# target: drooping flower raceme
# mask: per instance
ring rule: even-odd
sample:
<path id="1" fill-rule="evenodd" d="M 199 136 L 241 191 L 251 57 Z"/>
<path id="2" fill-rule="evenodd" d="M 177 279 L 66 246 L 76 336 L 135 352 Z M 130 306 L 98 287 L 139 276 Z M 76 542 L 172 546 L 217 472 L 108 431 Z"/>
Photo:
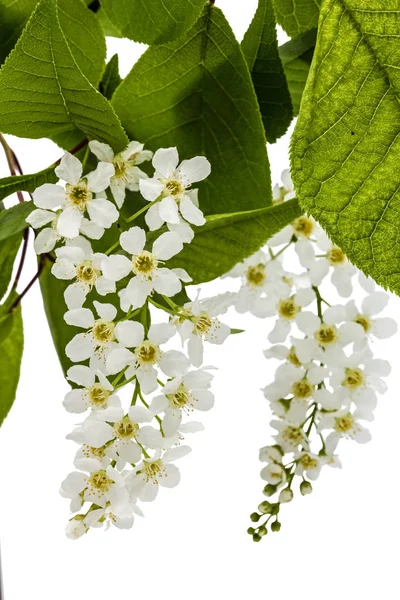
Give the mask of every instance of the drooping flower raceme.
<path id="1" fill-rule="evenodd" d="M 341 467 L 336 451 L 342 440 L 353 440 L 361 444 L 370 441 L 368 423 L 372 421 L 379 396 L 387 390 L 384 378 L 391 372 L 388 362 L 374 357 L 370 343 L 375 338 L 383 339 L 395 334 L 397 327 L 393 319 L 377 317 L 387 304 L 388 296 L 360 273 L 358 278 L 361 287 L 367 294 L 359 307 L 353 299 L 335 305 L 326 293 L 328 275 L 339 297 L 349 298 L 353 292 L 353 280 L 358 271 L 312 219 L 304 214 L 269 240 L 268 246 L 233 269 L 227 276 L 241 278 L 241 286 L 235 301 L 238 312 L 248 311 L 258 317 L 275 317 L 275 322 L 268 336 L 271 345 L 264 351 L 265 357 L 279 362 L 274 379 L 263 390 L 274 417 L 271 423 L 274 432 L 272 443 L 260 449 L 260 460 L 265 464 L 260 473 L 265 483 L 264 494 L 270 500 L 263 500 L 251 517 L 253 524 L 248 531 L 256 542 L 268 533 L 267 526 L 278 532 L 281 526 L 278 516 L 282 504 L 290 502 L 294 496 L 295 482 L 299 481 L 301 495 L 312 493 L 312 484 L 325 466 Z M 274 196 L 276 203 L 294 197 L 289 171 L 282 173 L 283 186 L 276 186 Z M 285 269 L 284 260 L 287 256 L 294 265 L 296 256 L 301 270 L 295 274 Z"/>
<path id="2" fill-rule="evenodd" d="M 150 178 L 136 166 L 153 156 L 137 142 L 131 142 L 126 150 L 117 155 L 105 144 L 92 140 L 89 147 L 100 161 L 95 171 L 85 174 L 79 160 L 70 154 L 65 155 L 56 171 L 66 186 L 46 184 L 33 193 L 36 209 L 31 214 L 28 221 L 38 229 L 35 246 L 38 253 L 54 250 L 52 272 L 55 277 L 68 283 L 64 295 L 66 304 L 65 321 L 71 328 L 71 338 L 65 350 L 72 365 L 66 374 L 72 387 L 62 403 L 68 412 L 81 415 L 85 418 L 67 437 L 78 445 L 74 461 L 75 470 L 66 477 L 61 486 L 61 494 L 70 500 L 72 516 L 66 531 L 68 538 L 77 539 L 93 528 L 112 525 L 123 529 L 132 527 L 135 515 L 143 515 L 138 503 L 155 500 L 160 487 L 173 488 L 179 483 L 180 475 L 175 461 L 187 455 L 191 448 L 182 444 L 185 435 L 203 429 L 200 423 L 184 419 L 196 410 L 203 411 L 213 408 L 214 397 L 210 389 L 213 376 L 209 367 L 202 367 L 203 341 L 222 343 L 231 330 L 215 316 L 227 308 L 214 307 L 199 299 L 180 305 L 173 299 L 191 279 L 183 268 L 169 269 L 166 262 L 182 250 L 184 242 L 192 240 L 192 232 L 187 222 L 199 225 L 205 222 L 197 201 L 197 191 L 191 189 L 191 183 L 205 179 L 211 168 L 204 156 L 179 163 L 176 148 L 157 151 L 152 162 L 157 172 Z M 135 225 L 127 229 L 112 199 L 121 207 L 127 191 L 136 191 L 140 189 L 148 203 L 146 220 L 153 232 L 151 242 L 147 230 Z M 109 249 L 97 253 L 87 238 L 98 239 L 118 218 L 122 233 Z M 171 345 L 179 330 L 183 341 L 189 340 L 189 356 Z M 168 316 L 165 322 L 151 323 L 154 311 Z M 170 231 L 156 232 L 166 222 Z M 134 212 L 129 222 L 138 217 Z"/>

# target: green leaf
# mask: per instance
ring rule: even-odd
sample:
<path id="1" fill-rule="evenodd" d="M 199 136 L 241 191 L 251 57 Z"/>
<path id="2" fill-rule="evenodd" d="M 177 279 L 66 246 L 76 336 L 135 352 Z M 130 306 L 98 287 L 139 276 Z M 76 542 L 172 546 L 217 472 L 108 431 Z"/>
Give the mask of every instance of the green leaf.
<path id="1" fill-rule="evenodd" d="M 210 177 L 199 186 L 200 207 L 207 213 L 228 212 L 268 206 L 271 202 L 271 183 L 264 131 L 251 79 L 240 47 L 220 10 L 208 5 L 194 27 L 179 40 L 166 45 L 150 47 L 142 56 L 116 91 L 112 102 L 131 139 L 138 139 L 154 150 L 160 147 L 177 146 L 182 159 L 205 154 L 210 161 L 212 169 Z"/>
<path id="2" fill-rule="evenodd" d="M 299 201 L 323 226 L 336 244 L 340 246 L 352 262 L 382 285 L 400 294 L 400 247 L 399 243 L 400 177 L 399 165 L 400 155 L 399 133 L 400 129 L 400 24 L 397 13 L 398 3 L 393 1 L 383 3 L 377 0 L 325 0 L 322 7 L 318 37 L 313 61 L 292 143 L 292 172 Z"/>
<path id="3" fill-rule="evenodd" d="M 274 9 L 272 4 L 273 0 L 259 0 L 258 7 L 252 22 L 243 39 L 241 46 L 250 71 L 257 96 L 268 141 L 273 143 L 285 133 L 292 119 L 292 105 L 287 83 L 278 51 Z"/>
<path id="4" fill-rule="evenodd" d="M 112 97 L 119 84 L 121 83 L 122 79 L 119 74 L 119 61 L 118 54 L 114 54 L 113 56 L 107 64 L 102 80 L 100 84 L 100 90 L 103 95 L 110 101 Z"/>
<path id="5" fill-rule="evenodd" d="M 8 329 L 7 334 L 0 344 L 0 353 L 1 357 L 0 364 L 0 387 L 1 391 L 0 398 L 0 425 L 2 424 L 14 402 L 19 379 L 21 362 L 23 351 L 23 328 L 21 310 L 19 306 L 11 315 L 6 317 Z M 0 311 L 4 311 L 4 307 L 1 307 Z"/>
<path id="6" fill-rule="evenodd" d="M 290 37 L 294 37 L 317 26 L 319 15 L 319 8 L 321 4 L 321 0 L 274 0 L 276 14 L 278 22 Z"/>
<path id="7" fill-rule="evenodd" d="M 293 107 L 293 115 L 297 116 L 299 112 L 301 100 L 309 72 L 313 56 L 317 33 L 317 29 L 313 29 L 291 40 L 279 47 L 279 53 L 283 66 L 288 85 Z"/>
<path id="8" fill-rule="evenodd" d="M 59 0 L 41 0 L 31 17 L 15 48 L 6 61 L 0 72 L 0 129 L 5 132 L 21 136 L 34 138 L 47 137 L 54 139 L 63 134 L 80 130 L 88 136 L 110 144 L 116 151 L 124 148 L 128 140 L 110 104 L 90 82 L 74 57 L 74 53 L 81 57 L 81 53 L 76 52 L 76 40 L 81 39 L 82 52 L 86 52 L 88 41 L 87 26 L 76 22 L 76 38 L 68 40 L 61 26 L 61 20 L 65 17 Z M 80 12 L 81 0 L 69 0 L 70 10 Z M 85 9 L 88 16 L 93 17 L 90 11 Z"/>
<path id="9" fill-rule="evenodd" d="M 14 262 L 22 240 L 22 235 L 20 233 L 0 241 L 0 301 L 6 293 L 12 276 Z"/>
<path id="10" fill-rule="evenodd" d="M 53 168 L 49 168 L 34 174 L 29 174 L 18 176 L 12 176 L 0 179 L 0 201 L 15 192 L 20 191 L 33 192 L 36 188 L 45 183 L 55 183 L 58 181 L 58 177 L 56 176 Z"/>
<path id="11" fill-rule="evenodd" d="M 204 0 L 118 0 L 102 0 L 101 5 L 109 20 L 122 35 L 135 41 L 150 44 L 164 43 L 179 37 L 194 24 L 204 5 Z"/>
<path id="12" fill-rule="evenodd" d="M 0 212 L 0 241 L 4 240 L 21 232 L 27 228 L 26 218 L 34 208 L 33 202 L 29 201 L 29 202 L 20 203 L 6 210 Z"/>
<path id="13" fill-rule="evenodd" d="M 1 26 L 0 49 L 0 64 L 2 64 L 15 45 L 30 15 L 37 4 L 37 0 L 8 0 L 0 0 L 0 22 Z"/>
<path id="14" fill-rule="evenodd" d="M 51 273 L 52 262 L 48 262 L 42 271 L 39 279 L 42 296 L 46 315 L 53 341 L 64 375 L 72 364 L 65 354 L 65 347 L 74 336 L 76 332 L 73 327 L 67 325 L 63 317 L 67 309 L 63 295 L 66 288 L 69 283 L 58 279 Z"/>
<path id="15" fill-rule="evenodd" d="M 211 280 L 227 272 L 240 261 L 256 252 L 268 239 L 293 220 L 303 213 L 295 198 L 284 203 L 260 209 L 220 215 L 209 216 L 205 225 L 196 229 L 195 237 L 191 243 L 184 246 L 183 251 L 167 263 L 169 267 L 184 267 L 193 278 L 193 283 L 199 283 Z"/>

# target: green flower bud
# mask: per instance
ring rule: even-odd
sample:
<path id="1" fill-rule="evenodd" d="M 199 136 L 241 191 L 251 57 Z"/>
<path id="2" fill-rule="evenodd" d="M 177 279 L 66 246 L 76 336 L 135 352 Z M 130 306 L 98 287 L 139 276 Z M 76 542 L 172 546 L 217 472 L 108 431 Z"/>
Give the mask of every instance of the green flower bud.
<path id="1" fill-rule="evenodd" d="M 261 516 L 261 515 L 257 514 L 259 513 L 253 512 L 250 516 L 251 521 L 254 522 L 258 522 Z"/>
<path id="2" fill-rule="evenodd" d="M 256 542 L 262 541 L 260 540 L 262 539 L 260 535 L 256 533 L 256 534 L 253 535 L 253 541 Z"/>
<path id="3" fill-rule="evenodd" d="M 274 505 L 273 503 L 270 513 L 272 515 L 277 515 L 279 513 L 280 507 L 279 503 L 275 503 Z"/>
<path id="4" fill-rule="evenodd" d="M 307 495 L 312 493 L 313 489 L 311 483 L 307 481 L 302 481 L 302 482 L 300 486 L 300 491 L 303 496 Z"/>
<path id="5" fill-rule="evenodd" d="M 280 531 L 281 527 L 281 523 L 280 522 L 276 520 L 271 525 L 271 530 L 272 532 L 276 532 Z"/>
<path id="6" fill-rule="evenodd" d="M 275 486 L 271 484 L 267 484 L 264 488 L 263 490 L 263 494 L 268 497 L 272 496 L 276 491 L 276 486 Z"/>
<path id="7" fill-rule="evenodd" d="M 254 535 L 255 531 L 256 530 L 252 527 L 250 527 L 247 529 L 247 533 L 251 535 Z"/>
<path id="8" fill-rule="evenodd" d="M 282 490 L 279 496 L 279 502 L 283 503 L 287 503 L 293 500 L 293 491 L 289 488 L 285 488 L 287 489 Z"/>
<path id="9" fill-rule="evenodd" d="M 262 537 L 264 537 L 268 532 L 267 528 L 265 526 L 261 526 L 258 530 L 258 535 Z"/>
<path id="10" fill-rule="evenodd" d="M 262 514 L 266 514 L 270 512 L 272 507 L 272 505 L 271 503 L 267 501 L 263 501 L 263 502 L 259 504 L 258 509 Z"/>

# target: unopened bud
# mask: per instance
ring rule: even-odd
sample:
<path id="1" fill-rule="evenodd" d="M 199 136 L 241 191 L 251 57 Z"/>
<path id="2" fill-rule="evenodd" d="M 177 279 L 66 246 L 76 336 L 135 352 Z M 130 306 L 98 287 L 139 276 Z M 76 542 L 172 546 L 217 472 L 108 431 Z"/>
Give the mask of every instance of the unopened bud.
<path id="1" fill-rule="evenodd" d="M 300 486 L 300 491 L 303 496 L 307 495 L 312 493 L 313 489 L 311 483 L 307 481 L 302 481 L 302 482 Z"/>
<path id="2" fill-rule="evenodd" d="M 276 491 L 276 486 L 275 486 L 271 484 L 267 484 L 264 488 L 263 490 L 263 494 L 268 497 L 272 496 Z"/>
<path id="3" fill-rule="evenodd" d="M 265 537 L 263 536 L 267 535 L 268 531 L 266 527 L 265 526 L 261 526 L 258 530 L 258 534 L 262 537 Z"/>
<path id="4" fill-rule="evenodd" d="M 262 539 L 260 535 L 256 533 L 256 534 L 253 535 L 253 541 L 256 542 L 262 541 L 260 540 Z"/>
<path id="5" fill-rule="evenodd" d="M 255 529 L 251 527 L 250 526 L 247 530 L 247 533 L 251 535 L 254 535 L 255 531 Z"/>
<path id="6" fill-rule="evenodd" d="M 275 503 L 274 505 L 273 503 L 270 514 L 273 515 L 277 515 L 279 513 L 280 507 L 279 503 Z"/>
<path id="7" fill-rule="evenodd" d="M 276 532 L 280 531 L 281 527 L 281 523 L 280 522 L 276 520 L 271 525 L 271 530 L 272 532 Z"/>
<path id="8" fill-rule="evenodd" d="M 286 503 L 290 502 L 293 498 L 293 493 L 291 489 L 289 488 L 285 488 L 287 489 L 282 490 L 279 496 L 279 502 L 282 503 Z"/>
<path id="9" fill-rule="evenodd" d="M 250 516 L 251 521 L 254 522 L 258 522 L 261 516 L 261 515 L 257 514 L 259 513 L 253 512 Z"/>
<path id="10" fill-rule="evenodd" d="M 258 509 L 262 514 L 265 514 L 270 512 L 272 507 L 272 505 L 271 503 L 267 501 L 263 501 L 263 502 L 259 504 Z"/>

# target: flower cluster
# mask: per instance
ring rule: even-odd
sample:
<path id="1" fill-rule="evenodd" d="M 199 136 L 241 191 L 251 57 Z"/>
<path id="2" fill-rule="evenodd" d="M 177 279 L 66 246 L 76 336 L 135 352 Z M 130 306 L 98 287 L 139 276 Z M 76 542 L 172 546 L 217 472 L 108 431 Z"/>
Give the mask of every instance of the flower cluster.
<path id="1" fill-rule="evenodd" d="M 35 248 L 38 254 L 53 251 L 52 275 L 65 281 L 66 323 L 75 329 L 65 351 L 72 364 L 66 375 L 72 387 L 63 402 L 67 411 L 84 415 L 84 419 L 67 437 L 79 445 L 74 462 L 75 469 L 62 483 L 61 494 L 70 500 L 73 515 L 67 527 L 67 536 L 76 539 L 93 527 L 112 524 L 120 528 L 131 528 L 135 514 L 143 514 L 137 503 L 155 500 L 159 486 L 173 488 L 181 478 L 175 461 L 185 456 L 191 449 L 182 443 L 185 435 L 202 429 L 201 423 L 185 420 L 194 410 L 205 411 L 212 408 L 215 399 L 211 391 L 212 367 L 203 367 L 203 341 L 221 344 L 230 333 L 230 328 L 220 322 L 217 315 L 227 309 L 227 298 L 209 307 L 206 300 L 190 300 L 182 286 L 192 280 L 185 270 L 164 265 L 193 238 L 192 224 L 201 225 L 204 221 L 192 183 L 203 180 L 211 171 L 206 157 L 196 157 L 180 163 L 176 148 L 160 149 L 153 155 L 137 142 L 131 142 L 125 151 L 116 155 L 108 145 L 92 140 L 88 146 L 99 161 L 95 170 L 85 174 L 82 163 L 72 154 L 65 154 L 56 170 L 57 175 L 65 184 L 42 184 L 33 194 L 35 209 L 27 220 L 37 230 Z M 125 220 L 119 211 L 125 199 L 126 190 L 139 191 L 148 204 Z M 98 240 L 116 221 L 122 231 L 117 242 L 103 253 L 93 251 L 91 240 Z M 151 159 L 155 172 L 151 178 L 136 165 Z M 130 223 L 144 213 L 150 232 Z M 170 347 L 170 341 L 179 332 L 184 352 Z M 152 319 L 166 313 L 164 322 L 154 323 Z"/>
<path id="2" fill-rule="evenodd" d="M 388 302 L 388 295 L 376 289 L 374 283 L 351 265 L 341 249 L 334 245 L 312 218 L 302 215 L 270 239 L 267 247 L 235 267 L 227 276 L 242 278 L 235 302 L 238 313 L 248 311 L 258 317 L 275 317 L 274 325 L 268 336 L 271 345 L 264 353 L 266 358 L 280 361 L 273 381 L 262 390 L 274 416 L 271 425 L 275 432 L 273 444 L 260 449 L 260 460 L 265 463 L 260 476 L 265 481 L 264 494 L 271 500 L 264 500 L 250 517 L 254 524 L 248 531 L 256 542 L 268 533 L 268 522 L 272 531 L 279 531 L 281 525 L 278 519 L 281 504 L 292 501 L 295 481 L 299 482 L 300 494 L 306 495 L 312 492 L 312 484 L 324 466 L 339 467 L 340 462 L 336 452 L 339 441 L 344 438 L 365 444 L 371 437 L 366 424 L 373 419 L 378 396 L 386 391 L 384 379 L 390 372 L 389 362 L 374 357 L 371 347 L 375 338 L 383 339 L 395 334 L 397 327 L 394 319 L 378 317 Z M 282 176 L 283 185 L 274 188 L 274 202 L 281 202 L 294 196 L 289 172 L 285 170 Z M 359 286 L 367 293 L 360 306 L 350 297 L 353 291 L 353 278 L 358 273 Z M 294 273 L 285 268 L 284 257 L 289 257 L 291 266 L 297 260 L 299 272 Z M 327 300 L 327 291 L 347 300 L 334 304 Z"/>

